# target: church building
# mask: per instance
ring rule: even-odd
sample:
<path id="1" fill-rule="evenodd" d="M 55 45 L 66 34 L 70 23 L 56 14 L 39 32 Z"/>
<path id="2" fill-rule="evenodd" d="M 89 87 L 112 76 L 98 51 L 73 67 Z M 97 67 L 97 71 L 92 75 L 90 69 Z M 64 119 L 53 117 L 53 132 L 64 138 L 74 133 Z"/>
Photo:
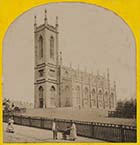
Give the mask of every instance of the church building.
<path id="1" fill-rule="evenodd" d="M 34 108 L 44 108 L 67 107 L 90 108 L 99 109 L 114 110 L 116 106 L 116 100 L 117 102 L 116 93 L 116 85 L 115 80 L 111 87 L 109 69 L 107 69 L 106 75 L 100 75 L 99 73 L 95 74 L 85 71 L 81 71 L 79 68 L 75 69 L 70 66 L 64 66 L 62 59 L 62 52 L 59 51 L 59 45 L 58 41 L 59 37 L 58 26 L 59 28 L 58 21 L 58 17 L 56 17 L 56 22 L 55 26 L 49 25 L 47 17 L 47 12 L 45 9 L 44 23 L 38 26 L 36 21 L 36 17 L 35 15 L 34 32 L 35 62 L 34 71 L 35 75 L 34 90 Z"/>

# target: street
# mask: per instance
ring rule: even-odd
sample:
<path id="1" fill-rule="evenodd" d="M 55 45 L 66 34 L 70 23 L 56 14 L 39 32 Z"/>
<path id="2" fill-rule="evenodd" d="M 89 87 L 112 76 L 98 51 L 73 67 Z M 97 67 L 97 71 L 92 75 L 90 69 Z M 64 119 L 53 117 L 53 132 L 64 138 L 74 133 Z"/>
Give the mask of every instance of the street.
<path id="1" fill-rule="evenodd" d="M 52 131 L 43 129 L 36 128 L 24 126 L 16 125 L 14 123 L 15 133 L 8 133 L 4 130 L 6 130 L 7 123 L 3 123 L 3 142 L 6 143 L 11 143 L 22 142 L 26 143 L 31 142 L 29 143 L 48 142 L 105 142 L 103 141 L 97 140 L 95 139 L 87 138 L 79 136 L 78 137 L 76 141 L 63 140 L 62 138 L 62 134 L 60 133 L 58 133 L 58 140 L 53 140 L 52 137 Z"/>

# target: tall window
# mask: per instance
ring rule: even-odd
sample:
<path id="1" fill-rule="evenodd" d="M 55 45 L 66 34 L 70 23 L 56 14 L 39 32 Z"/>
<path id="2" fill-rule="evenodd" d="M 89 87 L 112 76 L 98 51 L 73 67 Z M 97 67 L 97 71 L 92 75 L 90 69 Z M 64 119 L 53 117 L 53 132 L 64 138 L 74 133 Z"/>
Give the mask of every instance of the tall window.
<path id="1" fill-rule="evenodd" d="M 80 103 L 80 88 L 81 87 L 77 86 L 76 91 L 76 104 L 79 105 Z"/>
<path id="2" fill-rule="evenodd" d="M 88 92 L 89 94 L 88 89 L 86 86 L 85 90 L 84 101 L 84 107 L 87 107 L 88 105 L 88 94 L 89 96 Z"/>
<path id="3" fill-rule="evenodd" d="M 50 57 L 53 58 L 54 58 L 54 39 L 52 35 L 50 38 Z"/>
<path id="4" fill-rule="evenodd" d="M 89 100 L 88 99 L 88 88 L 86 86 L 85 91 L 85 99 Z"/>
<path id="5" fill-rule="evenodd" d="M 51 94 L 51 102 L 50 102 L 52 107 L 55 107 L 56 105 L 56 101 L 55 103 L 56 97 L 55 91 L 56 93 L 55 88 L 53 85 L 50 90 Z"/>
<path id="6" fill-rule="evenodd" d="M 102 107 L 103 106 L 102 102 L 103 104 L 103 95 L 102 90 L 99 90 L 99 94 L 98 92 L 99 96 L 98 94 L 99 107 Z"/>
<path id="7" fill-rule="evenodd" d="M 39 57 L 42 58 L 43 56 L 43 37 L 41 35 L 39 38 Z"/>
<path id="8" fill-rule="evenodd" d="M 71 106 L 70 99 L 70 90 L 69 86 L 66 86 L 65 89 L 65 96 L 66 96 L 65 100 L 66 98 L 65 103 L 65 107 L 70 107 Z"/>
<path id="9" fill-rule="evenodd" d="M 99 95 L 102 95 L 102 91 L 100 89 L 99 91 Z"/>
<path id="10" fill-rule="evenodd" d="M 38 71 L 39 73 L 39 77 L 43 77 L 44 73 L 44 70 L 43 69 Z"/>
<path id="11" fill-rule="evenodd" d="M 44 91 L 42 86 L 40 86 L 39 89 L 39 107 L 42 108 L 43 108 L 43 91 Z"/>
<path id="12" fill-rule="evenodd" d="M 96 96 L 95 89 L 93 89 L 92 92 L 92 106 L 96 106 Z"/>

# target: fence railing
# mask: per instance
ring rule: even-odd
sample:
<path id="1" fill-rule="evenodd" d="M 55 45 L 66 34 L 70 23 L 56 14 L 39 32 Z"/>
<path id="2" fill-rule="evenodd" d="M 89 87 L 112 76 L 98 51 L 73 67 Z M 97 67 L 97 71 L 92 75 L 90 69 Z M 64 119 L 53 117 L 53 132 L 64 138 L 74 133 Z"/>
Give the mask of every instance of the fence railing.
<path id="1" fill-rule="evenodd" d="M 127 115 L 120 111 L 108 111 L 108 117 L 112 117 L 125 118 L 136 118 L 136 112 L 133 112 L 133 116 L 132 114 L 127 114 Z"/>
<path id="2" fill-rule="evenodd" d="M 77 134 L 80 136 L 103 140 L 111 142 L 136 142 L 136 127 L 134 126 L 120 125 L 116 124 L 100 123 L 94 122 L 76 121 L 75 119 L 74 123 L 75 122 L 77 130 Z M 9 117 L 13 117 L 15 124 L 28 126 L 51 130 L 52 129 L 52 125 L 53 119 L 40 117 L 34 117 L 18 115 L 13 115 L 3 114 L 3 121 L 6 122 L 7 122 Z M 70 126 L 70 120 L 58 119 L 56 119 L 56 123 L 59 129 L 59 131 L 63 131 L 68 127 L 66 126 Z"/>

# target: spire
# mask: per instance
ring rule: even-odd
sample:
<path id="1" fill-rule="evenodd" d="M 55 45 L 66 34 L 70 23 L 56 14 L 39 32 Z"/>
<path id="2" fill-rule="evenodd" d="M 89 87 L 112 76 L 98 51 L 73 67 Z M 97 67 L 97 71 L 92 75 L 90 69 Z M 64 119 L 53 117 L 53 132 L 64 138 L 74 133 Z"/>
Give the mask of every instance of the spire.
<path id="1" fill-rule="evenodd" d="M 44 23 L 47 24 L 47 10 L 45 8 L 44 13 Z"/>
<path id="2" fill-rule="evenodd" d="M 107 68 L 107 79 L 110 80 L 109 68 Z"/>
<path id="3" fill-rule="evenodd" d="M 37 23 L 36 17 L 37 18 L 35 14 L 34 19 L 34 26 L 36 29 Z"/>
<path id="4" fill-rule="evenodd" d="M 60 65 L 62 65 L 62 51 L 60 51 Z"/>
<path id="5" fill-rule="evenodd" d="M 55 28 L 56 26 L 56 31 L 58 31 L 58 25 L 59 27 L 58 22 L 58 16 L 56 16 L 56 21 Z"/>
<path id="6" fill-rule="evenodd" d="M 58 16 L 56 16 L 56 27 L 58 27 Z"/>
<path id="7" fill-rule="evenodd" d="M 109 91 L 110 93 L 110 79 L 109 68 L 107 68 L 107 79 Z"/>
<path id="8" fill-rule="evenodd" d="M 114 81 L 114 88 L 116 91 L 116 81 Z"/>
<path id="9" fill-rule="evenodd" d="M 114 81 L 114 87 L 115 99 L 115 108 L 116 106 L 117 101 L 116 90 L 116 81 Z"/>

